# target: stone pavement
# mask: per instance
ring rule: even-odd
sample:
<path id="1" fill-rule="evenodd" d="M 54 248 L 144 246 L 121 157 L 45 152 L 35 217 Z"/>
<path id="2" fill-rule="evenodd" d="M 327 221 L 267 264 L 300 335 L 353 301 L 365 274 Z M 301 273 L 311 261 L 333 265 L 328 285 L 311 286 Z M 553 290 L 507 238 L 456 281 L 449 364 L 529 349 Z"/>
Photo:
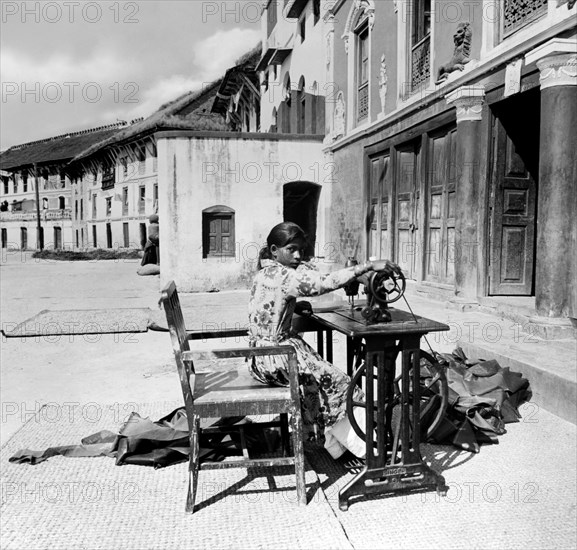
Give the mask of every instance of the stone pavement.
<path id="1" fill-rule="evenodd" d="M 522 422 L 510 425 L 499 445 L 482 447 L 478 456 L 447 447 L 423 446 L 425 459 L 444 475 L 450 490 L 445 498 L 437 498 L 434 493 L 360 501 L 341 513 L 336 502 L 337 491 L 351 476 L 342 463 L 331 460 L 323 451 L 307 455 L 310 466 L 306 477 L 310 498 L 307 508 L 293 507 L 291 477 L 281 473 L 244 482 L 244 473 L 204 472 L 200 511 L 192 516 L 184 515 L 186 465 L 156 471 L 141 467 L 116 467 L 111 459 L 70 459 L 58 457 L 36 467 L 8 464 L 5 459 L 21 446 L 38 449 L 53 445 L 75 443 L 82 437 L 101 429 L 116 429 L 132 409 L 156 419 L 182 401 L 167 332 L 150 332 L 142 334 L 92 335 L 54 338 L 2 339 L 1 397 L 2 548 L 269 548 L 572 548 L 576 547 L 576 425 L 551 414 L 548 392 L 536 392 L 539 399 L 524 405 Z M 158 277 L 142 278 L 135 276 L 136 264 L 107 262 L 87 263 L 29 263 L 14 260 L 0 263 L 2 324 L 20 322 L 44 309 L 102 308 L 157 307 Z M 408 297 L 414 313 L 450 323 L 452 331 L 429 341 L 436 351 L 451 351 L 460 337 L 461 343 L 499 344 L 519 355 L 526 348 L 525 336 L 510 329 L 512 341 L 505 342 L 508 321 L 465 314 L 416 297 Z M 245 324 L 246 291 L 181 296 L 187 320 L 194 329 L 227 320 L 229 325 Z M 541 366 L 555 368 L 558 383 L 549 387 L 559 392 L 575 383 L 574 348 L 573 342 L 539 343 Z M 335 335 L 335 364 L 343 367 L 344 338 Z M 72 487 L 81 488 L 74 501 L 65 491 Z"/>

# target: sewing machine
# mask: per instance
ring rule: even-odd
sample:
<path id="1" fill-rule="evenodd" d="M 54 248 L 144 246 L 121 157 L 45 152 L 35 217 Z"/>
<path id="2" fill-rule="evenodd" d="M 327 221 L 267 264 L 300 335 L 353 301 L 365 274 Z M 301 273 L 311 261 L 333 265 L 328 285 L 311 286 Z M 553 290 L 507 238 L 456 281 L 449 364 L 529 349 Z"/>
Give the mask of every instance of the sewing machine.
<path id="1" fill-rule="evenodd" d="M 391 313 L 389 308 L 389 304 L 396 302 L 403 296 L 406 289 L 406 281 L 403 274 L 395 275 L 390 275 L 385 272 L 374 271 L 365 274 L 357 278 L 357 280 L 350 283 L 344 287 L 345 292 L 348 297 L 351 304 L 351 309 L 355 310 L 354 299 L 359 293 L 360 284 L 364 284 L 364 292 L 367 296 L 366 304 L 361 310 L 361 314 L 368 324 L 391 322 Z M 349 258 L 346 263 L 345 267 L 350 267 L 358 264 L 357 260 L 353 258 Z"/>

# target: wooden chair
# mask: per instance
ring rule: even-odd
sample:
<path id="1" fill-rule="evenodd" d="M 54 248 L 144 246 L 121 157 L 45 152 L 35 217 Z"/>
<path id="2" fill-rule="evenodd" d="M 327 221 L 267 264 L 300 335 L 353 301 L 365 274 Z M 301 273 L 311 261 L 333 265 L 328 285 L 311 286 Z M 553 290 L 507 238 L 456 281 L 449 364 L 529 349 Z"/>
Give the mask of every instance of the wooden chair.
<path id="1" fill-rule="evenodd" d="M 193 513 L 197 486 L 199 469 L 211 469 L 236 467 L 295 465 L 297 500 L 298 504 L 306 504 L 302 427 L 296 354 L 292 346 L 258 347 L 203 351 L 190 351 L 189 340 L 193 339 L 237 336 L 241 333 L 247 334 L 246 330 L 187 333 L 175 284 L 172 280 L 162 291 L 161 300 L 166 314 L 184 399 L 190 433 L 189 482 L 186 509 L 187 513 Z M 240 426 L 240 438 L 243 457 L 239 459 L 216 462 L 199 462 L 200 418 L 241 417 L 248 415 L 279 415 L 280 421 L 251 423 Z M 249 361 L 256 356 L 283 355 L 288 355 L 290 387 L 269 386 L 258 382 L 248 373 Z M 284 456 L 276 458 L 249 458 L 244 429 L 256 425 L 262 427 L 280 426 Z M 210 362 L 210 369 L 196 372 L 193 360 Z M 238 430 L 239 426 L 202 429 L 206 433 Z M 288 422 L 289 413 L 291 418 L 292 432 L 293 456 L 287 456 L 290 445 Z"/>

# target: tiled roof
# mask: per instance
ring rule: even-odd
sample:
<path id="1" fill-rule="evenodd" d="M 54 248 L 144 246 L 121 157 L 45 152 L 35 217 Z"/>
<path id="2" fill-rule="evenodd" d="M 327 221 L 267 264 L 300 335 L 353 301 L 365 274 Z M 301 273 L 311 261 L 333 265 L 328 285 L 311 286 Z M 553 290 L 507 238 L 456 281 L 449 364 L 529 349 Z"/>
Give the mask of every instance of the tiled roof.
<path id="1" fill-rule="evenodd" d="M 122 129 L 109 137 L 93 144 L 78 153 L 71 162 L 76 162 L 91 156 L 103 149 L 122 142 L 126 142 L 141 136 L 149 135 L 159 129 L 186 129 L 209 130 L 224 130 L 228 129 L 222 118 L 210 112 L 210 107 L 219 87 L 221 79 L 205 86 L 200 90 L 188 92 L 176 99 L 163 105 L 152 115 L 137 123 Z M 206 114 L 200 109 L 207 102 Z"/>
<path id="2" fill-rule="evenodd" d="M 81 151 L 105 139 L 109 138 L 116 133 L 126 124 L 118 123 L 77 132 L 73 132 L 49 138 L 14 146 L 8 149 L 0 154 L 0 169 L 5 170 L 13 170 L 33 165 L 35 163 L 41 164 L 66 163 Z"/>

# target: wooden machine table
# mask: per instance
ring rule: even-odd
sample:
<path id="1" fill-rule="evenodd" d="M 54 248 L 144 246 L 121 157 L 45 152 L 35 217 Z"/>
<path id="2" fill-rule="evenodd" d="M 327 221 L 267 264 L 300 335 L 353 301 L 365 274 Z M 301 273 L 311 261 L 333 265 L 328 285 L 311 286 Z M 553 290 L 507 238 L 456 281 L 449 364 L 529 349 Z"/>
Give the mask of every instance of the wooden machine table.
<path id="1" fill-rule="evenodd" d="M 362 471 L 339 492 L 339 508 L 347 511 L 350 498 L 357 495 L 394 494 L 436 489 L 440 494 L 447 490 L 443 476 L 435 472 L 423 462 L 420 452 L 420 341 L 422 336 L 430 332 L 450 330 L 447 325 L 391 308 L 392 321 L 388 323 L 369 324 L 360 314 L 359 308 L 344 307 L 333 311 L 314 313 L 309 318 L 327 333 L 327 343 L 332 340 L 331 330 L 335 330 L 347 336 L 347 371 L 353 377 L 347 400 L 347 412 L 352 425 L 358 435 L 366 441 L 366 463 Z M 357 402 L 353 399 L 354 385 L 365 375 L 365 403 Z M 365 426 L 359 426 L 352 415 L 355 406 L 365 407 Z M 400 373 L 395 372 L 398 354 L 401 358 Z"/>

